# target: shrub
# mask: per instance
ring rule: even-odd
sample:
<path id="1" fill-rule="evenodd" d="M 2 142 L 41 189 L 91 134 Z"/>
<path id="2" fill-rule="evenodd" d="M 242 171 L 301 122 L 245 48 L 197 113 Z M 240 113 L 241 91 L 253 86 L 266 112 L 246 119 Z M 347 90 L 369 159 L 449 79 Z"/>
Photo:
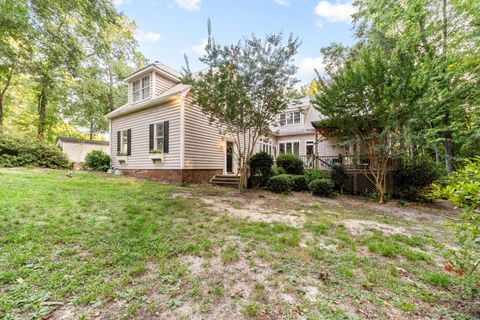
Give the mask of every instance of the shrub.
<path id="1" fill-rule="evenodd" d="M 268 188 L 272 191 L 276 193 L 288 193 L 292 191 L 294 185 L 293 180 L 291 176 L 286 174 L 280 174 L 282 175 L 277 175 L 269 178 L 267 184 Z"/>
<path id="2" fill-rule="evenodd" d="M 286 172 L 288 174 L 300 175 L 304 174 L 304 165 L 302 160 L 298 155 L 291 153 L 283 153 L 285 154 L 280 154 L 276 159 L 276 163 L 278 167 L 282 167 Z"/>
<path id="3" fill-rule="evenodd" d="M 271 172 L 273 176 L 282 174 L 286 174 L 285 168 L 284 170 L 282 167 L 273 167 Z"/>
<path id="4" fill-rule="evenodd" d="M 438 165 L 434 162 L 426 158 L 422 158 L 412 162 L 405 162 L 397 172 L 395 177 L 396 183 L 400 193 L 400 197 L 404 199 L 416 201 L 423 201 L 427 200 L 426 196 L 428 189 L 433 182 L 439 179 L 441 175 L 441 171 Z"/>
<path id="5" fill-rule="evenodd" d="M 326 178 L 324 173 L 321 170 L 317 169 L 308 169 L 307 171 L 306 169 L 304 174 L 307 185 L 314 180 Z"/>
<path id="6" fill-rule="evenodd" d="M 343 166 L 336 164 L 335 163 L 332 167 L 331 176 L 332 181 L 334 184 L 334 188 L 339 191 L 343 191 L 343 188 L 348 178 L 348 175 L 345 168 Z"/>
<path id="7" fill-rule="evenodd" d="M 313 195 L 324 196 L 329 196 L 333 194 L 333 189 L 334 185 L 332 181 L 330 179 L 326 178 L 322 178 L 320 179 L 316 179 L 310 182 L 308 185 L 310 191 Z"/>
<path id="8" fill-rule="evenodd" d="M 444 197 L 451 201 L 457 206 L 463 209 L 463 211 L 458 222 L 452 222 L 448 224 L 453 228 L 458 241 L 460 249 L 447 249 L 448 262 L 445 266 L 445 269 L 450 272 L 455 272 L 460 276 L 465 277 L 463 282 L 465 291 L 471 295 L 478 294 L 478 287 L 480 279 L 479 271 L 480 261 L 480 257 L 478 253 L 480 248 L 480 156 L 467 162 L 466 166 L 449 177 L 446 186 L 442 188 L 438 186 L 434 185 L 433 197 Z"/>
<path id="9" fill-rule="evenodd" d="M 92 151 L 86 155 L 84 165 L 88 168 L 97 171 L 107 172 L 110 167 L 110 156 L 102 151 L 98 150 L 94 150 Z"/>
<path id="10" fill-rule="evenodd" d="M 304 175 L 292 175 L 291 177 L 293 181 L 293 191 L 297 191 L 299 192 L 308 190 L 308 186 Z"/>
<path id="11" fill-rule="evenodd" d="M 51 144 L 33 139 L 23 139 L 4 136 L 0 136 L 0 167 L 22 167 L 27 166 L 53 168 L 54 169 L 65 168 L 69 168 L 70 164 L 66 155 L 57 147 Z"/>
<path id="12" fill-rule="evenodd" d="M 253 186 L 264 186 L 272 174 L 273 159 L 271 155 L 265 152 L 260 152 L 255 154 L 250 158 L 249 162 L 252 181 Z"/>

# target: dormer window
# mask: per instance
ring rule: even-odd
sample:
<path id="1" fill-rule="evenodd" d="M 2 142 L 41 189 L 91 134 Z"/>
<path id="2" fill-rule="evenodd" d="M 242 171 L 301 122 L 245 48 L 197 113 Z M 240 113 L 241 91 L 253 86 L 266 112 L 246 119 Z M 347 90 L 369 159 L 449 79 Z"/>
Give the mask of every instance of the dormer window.
<path id="1" fill-rule="evenodd" d="M 132 92 L 133 102 L 137 102 L 146 99 L 150 97 L 150 75 L 149 75 L 133 82 L 132 85 Z"/>
<path id="2" fill-rule="evenodd" d="M 301 113 L 300 111 L 296 111 L 294 112 L 290 112 L 284 113 L 280 115 L 280 124 L 281 126 L 290 125 L 296 125 L 301 124 Z"/>

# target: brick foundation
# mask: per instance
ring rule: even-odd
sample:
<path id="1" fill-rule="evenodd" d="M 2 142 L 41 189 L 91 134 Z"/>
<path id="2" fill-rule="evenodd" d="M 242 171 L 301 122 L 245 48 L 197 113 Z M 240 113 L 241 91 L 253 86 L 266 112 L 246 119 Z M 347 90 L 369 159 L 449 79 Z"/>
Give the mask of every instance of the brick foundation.
<path id="1" fill-rule="evenodd" d="M 152 180 L 170 183 L 201 183 L 208 182 L 213 176 L 222 174 L 224 170 L 220 169 L 186 169 L 182 170 L 172 169 L 122 169 L 122 173 L 127 176 L 131 176 L 140 178 L 144 178 Z"/>

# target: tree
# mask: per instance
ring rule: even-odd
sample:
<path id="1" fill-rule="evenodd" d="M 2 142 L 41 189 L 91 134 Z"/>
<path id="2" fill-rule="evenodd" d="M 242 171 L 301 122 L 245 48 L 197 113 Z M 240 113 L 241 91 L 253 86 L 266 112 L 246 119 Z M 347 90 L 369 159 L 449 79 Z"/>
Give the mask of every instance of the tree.
<path id="1" fill-rule="evenodd" d="M 248 163 L 259 137 L 268 133 L 268 127 L 296 96 L 294 86 L 298 81 L 294 77 L 297 68 L 293 63 L 293 58 L 300 44 L 299 40 L 290 35 L 284 46 L 282 34 L 268 35 L 263 40 L 254 36 L 240 41 L 236 44 L 225 46 L 218 45 L 211 34 L 210 20 L 208 26 L 208 40 L 206 48 L 206 54 L 199 60 L 208 66 L 207 70 L 196 74 L 191 73 L 187 58 L 185 70 L 185 83 L 191 84 L 192 90 L 193 102 L 198 105 L 209 118 L 211 123 L 216 123 L 221 131 L 232 136 L 236 150 L 240 175 L 239 191 L 243 190 L 246 186 L 248 174 Z"/>
<path id="2" fill-rule="evenodd" d="M 51 96 L 55 91 L 57 84 L 70 76 L 74 76 L 84 58 L 97 53 L 102 44 L 96 35 L 103 30 L 110 24 L 115 23 L 115 18 L 117 14 L 110 1 L 104 0 L 100 1 L 88 0 L 62 1 L 30 0 L 27 5 L 29 12 L 29 24 L 31 28 L 28 37 L 32 43 L 32 51 L 27 64 L 28 71 L 37 84 L 38 139 L 43 140 L 48 123 L 47 118 L 47 108 Z"/>
<path id="3" fill-rule="evenodd" d="M 461 0 L 413 0 L 404 2 L 393 0 L 356 0 L 355 4 L 359 10 L 355 16 L 357 35 L 360 43 L 374 44 L 383 36 L 393 38 L 397 47 L 415 54 L 415 85 L 419 94 L 416 106 L 412 111 L 411 118 L 424 125 L 421 130 L 411 131 L 406 138 L 411 142 L 412 152 L 417 147 L 435 149 L 436 159 L 440 158 L 439 146 L 443 144 L 446 173 L 450 174 L 453 170 L 455 155 L 465 151 L 463 144 L 478 145 L 478 123 L 474 123 L 478 116 L 479 84 L 478 59 L 479 54 L 480 28 L 479 19 L 480 5 L 479 1 Z"/>
<path id="4" fill-rule="evenodd" d="M 28 30 L 28 11 L 25 5 L 16 1 L 9 0 L 5 0 L 0 7 L 0 135 L 3 131 L 4 109 L 4 99 L 12 83 L 15 71 L 19 69 L 28 47 L 28 42 L 23 33 L 24 30 Z"/>
<path id="5" fill-rule="evenodd" d="M 369 159 L 369 166 L 364 171 L 365 176 L 374 184 L 380 197 L 379 202 L 383 203 L 386 192 L 386 179 L 388 164 L 397 151 L 396 135 L 405 122 L 405 116 L 408 110 L 405 102 L 409 94 L 411 78 L 410 74 L 412 60 L 401 52 L 395 51 L 386 52 L 379 48 L 364 48 L 360 49 L 345 62 L 345 66 L 327 82 L 320 77 L 319 81 L 321 85 L 319 93 L 314 99 L 313 103 L 326 119 L 318 124 L 335 128 L 334 134 L 338 136 L 343 143 L 359 146 L 360 150 Z"/>

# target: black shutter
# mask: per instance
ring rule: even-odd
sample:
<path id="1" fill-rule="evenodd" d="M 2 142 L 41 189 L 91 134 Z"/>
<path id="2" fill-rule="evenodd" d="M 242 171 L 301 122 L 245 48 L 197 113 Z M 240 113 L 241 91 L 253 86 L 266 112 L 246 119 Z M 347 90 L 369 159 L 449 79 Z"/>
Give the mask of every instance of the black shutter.
<path id="1" fill-rule="evenodd" d="M 154 124 L 150 124 L 149 127 L 149 151 L 154 150 Z"/>
<path id="2" fill-rule="evenodd" d="M 127 155 L 130 156 L 131 154 L 131 129 L 128 129 L 127 132 Z"/>
<path id="3" fill-rule="evenodd" d="M 165 153 L 169 153 L 169 121 L 165 121 L 163 126 L 164 130 L 164 148 L 163 152 Z"/>
<path id="4" fill-rule="evenodd" d="M 121 149 L 121 131 L 117 131 L 117 153 L 120 153 Z"/>

